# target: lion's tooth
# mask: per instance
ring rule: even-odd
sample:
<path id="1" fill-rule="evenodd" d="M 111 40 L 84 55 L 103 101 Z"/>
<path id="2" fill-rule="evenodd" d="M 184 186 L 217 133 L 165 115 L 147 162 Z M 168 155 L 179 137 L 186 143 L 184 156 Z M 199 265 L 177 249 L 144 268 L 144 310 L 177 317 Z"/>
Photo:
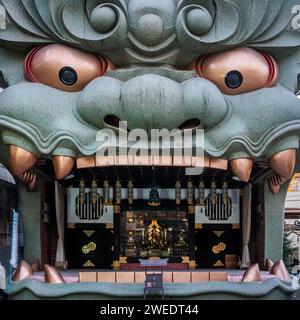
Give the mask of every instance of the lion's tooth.
<path id="1" fill-rule="evenodd" d="M 260 282 L 262 281 L 259 267 L 257 263 L 252 265 L 251 265 L 244 274 L 242 281 L 243 282 Z"/>
<path id="2" fill-rule="evenodd" d="M 273 262 L 271 259 L 267 258 L 266 261 L 266 269 L 270 272 L 271 269 L 274 263 Z"/>
<path id="3" fill-rule="evenodd" d="M 253 166 L 253 159 L 247 158 L 238 158 L 240 159 L 235 159 L 231 160 L 231 166 L 233 173 L 241 180 L 239 181 L 247 182 L 249 181 L 251 174 L 251 173 Z"/>
<path id="4" fill-rule="evenodd" d="M 37 182 L 37 176 L 36 174 L 32 172 L 27 171 L 22 174 L 23 175 L 18 176 L 18 180 L 25 184 L 28 192 L 32 192 L 36 188 Z"/>
<path id="5" fill-rule="evenodd" d="M 8 151 L 9 153 L 9 166 L 11 171 L 14 176 L 19 176 L 23 174 L 24 172 L 33 167 L 36 163 L 38 159 L 36 155 L 20 147 L 13 145 L 9 145 Z"/>
<path id="6" fill-rule="evenodd" d="M 45 283 L 56 284 L 63 283 L 65 282 L 62 276 L 58 270 L 54 267 L 47 264 L 45 264 Z"/>
<path id="7" fill-rule="evenodd" d="M 278 260 L 280 261 L 275 262 L 272 267 L 270 271 L 270 274 L 275 275 L 281 280 L 284 281 L 290 281 L 291 279 L 291 278 L 287 269 L 283 261 L 282 260 Z"/>
<path id="8" fill-rule="evenodd" d="M 32 174 L 32 178 L 31 182 L 28 183 L 26 187 L 27 187 L 27 191 L 29 192 L 33 192 L 35 190 L 37 183 L 37 175 L 33 173 Z"/>
<path id="9" fill-rule="evenodd" d="M 28 277 L 32 275 L 33 273 L 32 267 L 25 261 L 23 260 L 15 271 L 12 278 L 13 281 L 19 281 L 23 280 Z"/>
<path id="10" fill-rule="evenodd" d="M 52 159 L 53 164 L 55 173 L 57 180 L 60 180 L 64 178 L 69 175 L 73 168 L 74 164 L 74 158 L 66 156 L 53 156 Z"/>
<path id="11" fill-rule="evenodd" d="M 278 175 L 275 175 L 268 179 L 268 183 L 270 191 L 274 194 L 277 194 L 280 190 L 281 185 L 283 185 L 288 179 L 285 178 Z"/>
<path id="12" fill-rule="evenodd" d="M 289 149 L 276 153 L 269 158 L 269 164 L 272 169 L 278 174 L 284 178 L 287 179 L 291 178 L 293 174 L 295 166 L 296 160 L 296 150 L 294 149 Z"/>

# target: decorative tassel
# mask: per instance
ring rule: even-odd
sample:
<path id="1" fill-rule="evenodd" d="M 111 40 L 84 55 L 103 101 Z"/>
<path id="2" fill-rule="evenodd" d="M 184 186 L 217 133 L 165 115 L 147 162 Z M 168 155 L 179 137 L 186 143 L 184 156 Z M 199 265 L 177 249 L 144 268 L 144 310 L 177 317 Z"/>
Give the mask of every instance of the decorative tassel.
<path id="1" fill-rule="evenodd" d="M 82 206 L 85 202 L 85 182 L 82 178 L 80 181 L 79 188 L 79 201 Z"/>
<path id="2" fill-rule="evenodd" d="M 179 206 L 181 202 L 181 184 L 180 180 L 177 180 L 175 186 L 175 195 L 176 205 L 178 205 Z"/>
<path id="3" fill-rule="evenodd" d="M 115 188 L 115 204 L 118 205 L 121 203 L 121 186 L 122 188 L 121 183 L 119 179 L 116 181 Z"/>
<path id="4" fill-rule="evenodd" d="M 205 186 L 204 181 L 201 180 L 199 184 L 199 203 L 200 207 L 205 207 Z"/>
<path id="5" fill-rule="evenodd" d="M 94 203 L 94 206 L 97 202 L 98 193 L 97 192 L 97 182 L 94 178 L 92 181 L 91 188 L 91 201 L 93 205 Z"/>
<path id="6" fill-rule="evenodd" d="M 223 183 L 222 190 L 222 201 L 225 206 L 229 205 L 228 204 L 228 183 L 224 181 Z"/>
<path id="7" fill-rule="evenodd" d="M 131 205 L 133 204 L 133 181 L 130 179 L 128 182 L 128 187 L 127 185 L 128 191 L 128 204 Z"/>
<path id="8" fill-rule="evenodd" d="M 107 180 L 105 180 L 103 186 L 103 192 L 104 204 L 106 205 L 110 204 L 109 188 L 109 181 Z"/>
<path id="9" fill-rule="evenodd" d="M 188 205 L 192 206 L 194 203 L 194 189 L 193 182 L 190 180 L 189 179 L 187 186 L 187 201 Z"/>
<path id="10" fill-rule="evenodd" d="M 212 205 L 216 205 L 217 200 L 216 189 L 216 185 L 215 181 L 212 181 L 211 186 L 211 203 Z"/>

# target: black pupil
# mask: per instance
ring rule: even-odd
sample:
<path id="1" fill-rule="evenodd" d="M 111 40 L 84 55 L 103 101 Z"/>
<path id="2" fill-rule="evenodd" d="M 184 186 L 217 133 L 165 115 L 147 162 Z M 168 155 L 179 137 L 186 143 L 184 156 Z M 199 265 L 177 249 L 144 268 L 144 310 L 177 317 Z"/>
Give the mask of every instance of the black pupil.
<path id="1" fill-rule="evenodd" d="M 236 89 L 236 88 L 240 87 L 243 82 L 243 77 L 241 73 L 238 71 L 234 70 L 227 73 L 227 74 L 225 78 L 225 82 L 226 86 L 232 89 Z"/>
<path id="2" fill-rule="evenodd" d="M 78 78 L 76 71 L 73 68 L 69 67 L 65 67 L 61 69 L 59 73 L 59 77 L 62 83 L 66 85 L 72 85 L 76 83 Z"/>

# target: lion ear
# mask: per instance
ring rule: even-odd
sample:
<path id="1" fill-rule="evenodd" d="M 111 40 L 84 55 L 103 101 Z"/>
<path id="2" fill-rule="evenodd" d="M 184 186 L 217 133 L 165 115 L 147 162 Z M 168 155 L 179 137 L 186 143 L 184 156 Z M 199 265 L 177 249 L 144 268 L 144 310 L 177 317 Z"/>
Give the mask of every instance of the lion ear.
<path id="1" fill-rule="evenodd" d="M 0 48 L 0 86 L 1 88 L 5 88 L 12 85 L 25 80 L 23 68 L 24 58 L 25 60 L 25 55 L 16 53 L 11 51 L 9 51 L 3 48 Z"/>

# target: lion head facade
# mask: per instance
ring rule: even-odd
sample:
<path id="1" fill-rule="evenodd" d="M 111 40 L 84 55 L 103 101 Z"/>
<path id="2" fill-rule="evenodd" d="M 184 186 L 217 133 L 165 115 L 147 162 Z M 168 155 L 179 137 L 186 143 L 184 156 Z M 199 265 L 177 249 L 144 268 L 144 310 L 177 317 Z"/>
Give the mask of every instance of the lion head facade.
<path id="1" fill-rule="evenodd" d="M 292 163 L 285 164 L 285 171 L 281 168 L 287 157 L 295 157 L 293 150 L 298 149 L 300 128 L 300 102 L 296 95 L 300 86 L 300 33 L 294 25 L 296 1 L 276 0 L 231 1 L 225 0 L 174 0 L 156 1 L 119 0 L 109 1 L 96 0 L 24 1 L 0 0 L 7 14 L 6 28 L 0 31 L 0 62 L 3 90 L 0 95 L 0 124 L 3 143 L 21 148 L 34 155 L 18 174 L 22 174 L 37 158 L 61 156 L 71 158 L 94 155 L 100 147 L 96 137 L 98 131 L 106 126 L 113 127 L 116 120 L 127 121 L 129 129 L 140 128 L 145 130 L 166 128 L 170 130 L 192 123 L 205 130 L 205 152 L 210 156 L 234 161 L 242 159 L 251 162 L 257 159 L 271 159 L 270 164 L 279 175 L 274 183 L 279 184 L 290 176 Z"/>

